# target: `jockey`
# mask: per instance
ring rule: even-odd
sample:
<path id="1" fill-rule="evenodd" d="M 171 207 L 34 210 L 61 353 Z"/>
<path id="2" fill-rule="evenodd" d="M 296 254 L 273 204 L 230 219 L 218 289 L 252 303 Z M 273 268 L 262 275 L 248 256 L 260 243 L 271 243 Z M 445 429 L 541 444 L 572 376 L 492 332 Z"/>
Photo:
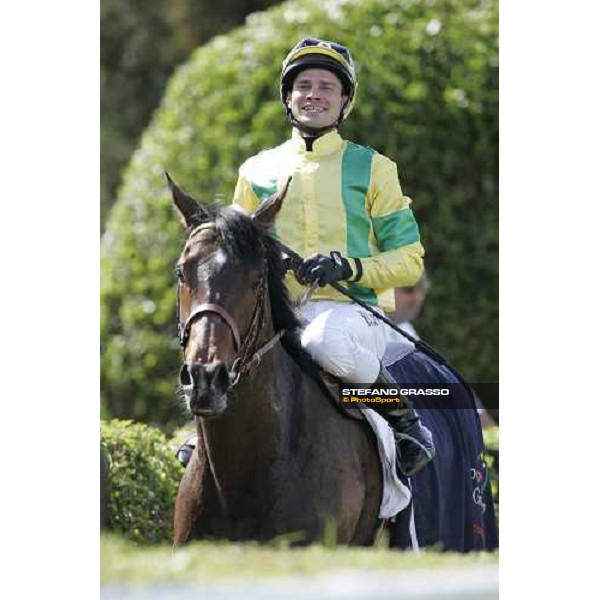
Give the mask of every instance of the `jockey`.
<path id="1" fill-rule="evenodd" d="M 249 211 L 256 211 L 261 202 L 292 178 L 285 200 L 276 218 L 274 234 L 283 243 L 306 258 L 293 276 L 288 274 L 286 280 L 291 297 L 301 297 L 311 284 L 318 284 L 310 300 L 300 309 L 308 322 L 301 338 L 302 345 L 322 368 L 345 382 L 388 385 L 395 383 L 381 363 L 390 330 L 388 326 L 326 284 L 338 281 L 354 295 L 381 311 L 394 309 L 394 287 L 415 285 L 423 270 L 423 250 L 416 221 L 410 208 L 411 200 L 401 192 L 396 163 L 374 150 L 342 139 L 337 129 L 353 108 L 357 84 L 353 61 L 347 48 L 339 44 L 312 38 L 300 40 L 283 61 L 280 83 L 281 100 L 292 127 L 292 138 L 276 148 L 266 150 L 250 158 L 241 166 L 233 202 Z M 376 409 L 392 425 L 399 450 L 399 469 L 409 477 L 423 468 L 435 455 L 431 434 L 407 400 L 399 409 L 379 404 Z"/>

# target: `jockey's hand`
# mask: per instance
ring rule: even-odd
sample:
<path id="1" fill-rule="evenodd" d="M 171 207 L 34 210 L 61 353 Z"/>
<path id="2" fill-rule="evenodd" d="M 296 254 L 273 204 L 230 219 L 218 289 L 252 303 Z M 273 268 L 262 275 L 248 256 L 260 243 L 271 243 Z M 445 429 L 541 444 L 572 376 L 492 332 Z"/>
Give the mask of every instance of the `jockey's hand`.
<path id="1" fill-rule="evenodd" d="M 296 272 L 296 276 L 299 282 L 304 285 L 311 284 L 318 281 L 320 288 L 328 284 L 350 278 L 352 274 L 352 270 L 347 259 L 342 257 L 340 253 L 333 251 L 330 257 L 321 254 L 317 254 L 305 259 Z"/>

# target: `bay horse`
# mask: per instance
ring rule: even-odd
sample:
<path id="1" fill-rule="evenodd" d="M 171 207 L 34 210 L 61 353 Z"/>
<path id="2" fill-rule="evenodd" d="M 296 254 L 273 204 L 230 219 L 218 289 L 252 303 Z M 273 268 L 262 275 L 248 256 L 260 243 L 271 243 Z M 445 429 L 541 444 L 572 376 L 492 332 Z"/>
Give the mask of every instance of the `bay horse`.
<path id="1" fill-rule="evenodd" d="M 285 272 L 280 249 L 270 233 L 288 186 L 265 200 L 253 215 L 229 206 L 213 209 L 195 200 L 176 185 L 167 174 L 173 200 L 187 230 L 187 239 L 177 263 L 180 342 L 184 350 L 179 385 L 197 427 L 198 443 L 182 479 L 176 500 L 174 522 L 174 546 L 179 546 L 192 539 L 267 540 L 286 536 L 296 544 L 322 540 L 332 530 L 338 544 L 369 545 L 374 542 L 382 493 L 382 475 L 374 435 L 367 423 L 346 417 L 332 404 L 317 367 L 300 345 L 298 334 L 300 322 L 283 281 Z"/>

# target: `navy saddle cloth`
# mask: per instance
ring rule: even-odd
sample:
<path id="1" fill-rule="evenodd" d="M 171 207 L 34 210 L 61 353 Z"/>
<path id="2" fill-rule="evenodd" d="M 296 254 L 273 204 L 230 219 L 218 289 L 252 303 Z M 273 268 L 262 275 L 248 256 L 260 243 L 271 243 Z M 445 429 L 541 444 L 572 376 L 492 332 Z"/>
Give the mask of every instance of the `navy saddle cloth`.
<path id="1" fill-rule="evenodd" d="M 479 418 L 475 404 L 464 385 L 453 385 L 451 396 L 410 396 L 424 424 L 432 432 L 437 454 L 431 463 L 411 479 L 416 533 L 420 547 L 436 545 L 441 549 L 462 552 L 477 550 L 495 550 L 499 545 L 488 469 L 484 460 L 484 446 Z M 387 367 L 399 384 L 460 384 L 459 380 L 451 371 L 420 351 L 415 350 Z M 390 528 L 390 543 L 392 547 L 411 548 L 409 525 L 411 512 L 409 507 L 397 516 Z"/>

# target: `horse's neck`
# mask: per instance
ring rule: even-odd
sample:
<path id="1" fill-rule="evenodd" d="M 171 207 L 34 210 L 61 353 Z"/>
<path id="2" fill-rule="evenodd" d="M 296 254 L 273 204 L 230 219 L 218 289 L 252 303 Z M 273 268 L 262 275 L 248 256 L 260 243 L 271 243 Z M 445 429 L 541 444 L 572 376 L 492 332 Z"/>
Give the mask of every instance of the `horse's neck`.
<path id="1" fill-rule="evenodd" d="M 266 448 L 277 446 L 282 431 L 286 426 L 285 421 L 291 420 L 290 405 L 294 404 L 298 390 L 292 385 L 292 381 L 298 383 L 298 374 L 299 368 L 281 345 L 277 344 L 269 353 L 265 355 L 257 367 L 241 379 L 232 392 L 233 405 L 231 413 L 222 419 L 202 423 L 209 449 L 222 449 L 230 460 L 232 452 L 241 455 L 264 455 Z"/>
<path id="2" fill-rule="evenodd" d="M 248 502 L 253 489 L 264 490 L 272 479 L 277 471 L 276 463 L 293 451 L 299 431 L 295 426 L 305 422 L 313 402 L 317 401 L 320 390 L 302 371 L 281 345 L 277 344 L 263 359 L 256 370 L 241 380 L 234 392 L 234 406 L 232 414 L 220 420 L 202 423 L 202 436 L 204 440 L 206 455 L 218 494 L 232 502 L 241 501 Z"/>

